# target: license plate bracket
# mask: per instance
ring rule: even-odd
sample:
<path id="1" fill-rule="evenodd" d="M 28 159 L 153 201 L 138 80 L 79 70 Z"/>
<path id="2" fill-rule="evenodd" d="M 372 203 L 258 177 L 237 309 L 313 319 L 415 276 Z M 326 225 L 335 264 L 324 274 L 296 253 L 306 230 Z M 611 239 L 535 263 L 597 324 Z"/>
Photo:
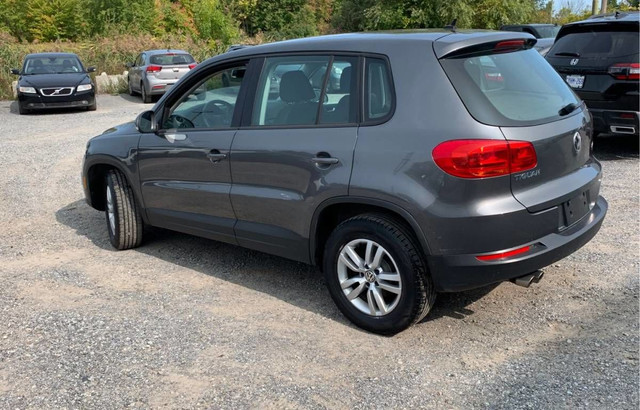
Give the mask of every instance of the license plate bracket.
<path id="1" fill-rule="evenodd" d="M 567 75 L 565 79 L 567 83 L 570 87 L 575 89 L 579 89 L 583 88 L 584 84 L 585 76 L 583 75 Z"/>
<path id="2" fill-rule="evenodd" d="M 575 197 L 563 203 L 563 210 L 565 222 L 565 226 L 570 226 L 579 220 L 589 212 L 590 203 L 589 192 L 588 190 L 583 192 Z"/>

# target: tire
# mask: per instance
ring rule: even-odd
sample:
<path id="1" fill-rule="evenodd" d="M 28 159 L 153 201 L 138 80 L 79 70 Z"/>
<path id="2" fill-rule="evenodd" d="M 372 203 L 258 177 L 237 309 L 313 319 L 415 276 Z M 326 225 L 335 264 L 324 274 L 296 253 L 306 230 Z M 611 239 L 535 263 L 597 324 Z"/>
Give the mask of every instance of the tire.
<path id="1" fill-rule="evenodd" d="M 148 95 L 145 87 L 143 83 L 141 81 L 140 85 L 140 89 L 141 97 L 143 101 L 143 103 L 151 103 L 152 101 L 152 96 Z"/>
<path id="2" fill-rule="evenodd" d="M 136 94 L 133 90 L 131 83 L 130 78 L 127 78 L 128 86 L 128 93 L 130 96 L 134 96 Z"/>
<path id="3" fill-rule="evenodd" d="M 332 298 L 343 314 L 357 326 L 371 332 L 386 335 L 395 334 L 422 320 L 430 310 L 436 298 L 436 294 L 424 258 L 410 232 L 390 217 L 379 214 L 363 214 L 349 219 L 340 224 L 328 238 L 323 257 L 325 279 Z M 364 272 L 353 271 L 343 261 L 341 253 L 349 254 L 347 246 L 361 256 L 361 262 L 368 264 Z M 380 247 L 384 251 L 376 268 L 374 255 Z M 370 256 L 367 262 L 367 247 L 372 243 Z M 351 301 L 346 295 L 353 296 L 352 292 L 359 294 Z M 382 298 L 382 304 L 388 309 L 385 313 L 378 300 Z M 350 259 L 352 268 L 356 264 Z M 354 284 L 342 289 L 351 282 Z"/>
<path id="4" fill-rule="evenodd" d="M 30 114 L 31 111 L 28 109 L 24 108 L 22 104 L 18 103 L 18 110 L 20 115 L 26 115 Z"/>
<path id="5" fill-rule="evenodd" d="M 87 111 L 96 111 L 97 109 L 97 102 L 94 102 L 93 104 L 87 107 Z"/>
<path id="6" fill-rule="evenodd" d="M 139 246 L 142 240 L 143 228 L 143 223 L 131 188 L 128 184 L 123 174 L 117 170 L 110 170 L 107 174 L 106 178 L 105 207 L 105 212 L 107 227 L 111 244 L 118 250 L 130 249 Z"/>

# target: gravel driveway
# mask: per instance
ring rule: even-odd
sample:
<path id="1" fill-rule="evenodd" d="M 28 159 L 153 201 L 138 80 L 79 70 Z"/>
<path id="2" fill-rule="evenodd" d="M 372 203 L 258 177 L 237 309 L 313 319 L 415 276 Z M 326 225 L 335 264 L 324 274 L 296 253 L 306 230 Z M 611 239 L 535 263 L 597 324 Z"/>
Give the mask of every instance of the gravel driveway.
<path id="1" fill-rule="evenodd" d="M 216 242 L 162 230 L 152 230 L 141 248 L 117 253 L 109 245 L 103 214 L 85 205 L 80 182 L 80 168 L 86 140 L 109 127 L 132 119 L 147 106 L 129 96 L 99 96 L 97 112 L 62 112 L 19 117 L 15 102 L 0 101 L 0 408 L 241 408 L 556 408 L 637 409 L 639 405 L 639 235 L 639 165 L 637 140 L 620 138 L 599 140 L 595 148 L 604 165 L 603 193 L 611 207 L 602 229 L 593 241 L 572 256 L 546 269 L 543 281 L 526 289 L 507 283 L 464 293 L 440 295 L 428 319 L 395 337 L 382 337 L 364 332 L 350 324 L 333 305 L 319 272 L 305 265 Z"/>

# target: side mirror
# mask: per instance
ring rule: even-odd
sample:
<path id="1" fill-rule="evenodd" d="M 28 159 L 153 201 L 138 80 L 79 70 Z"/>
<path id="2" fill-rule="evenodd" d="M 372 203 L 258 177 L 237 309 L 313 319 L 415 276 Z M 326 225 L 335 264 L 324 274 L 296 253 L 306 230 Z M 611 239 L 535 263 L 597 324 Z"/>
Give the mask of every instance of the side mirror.
<path id="1" fill-rule="evenodd" d="M 11 73 L 15 75 L 20 75 L 20 70 L 18 69 L 11 69 Z"/>
<path id="2" fill-rule="evenodd" d="M 96 71 L 96 68 L 94 67 L 88 67 L 87 70 L 87 72 L 91 73 Z"/>
<path id="3" fill-rule="evenodd" d="M 151 110 L 142 112 L 135 120 L 135 125 L 139 132 L 144 133 L 155 133 L 157 130 L 157 125 L 154 111 Z"/>

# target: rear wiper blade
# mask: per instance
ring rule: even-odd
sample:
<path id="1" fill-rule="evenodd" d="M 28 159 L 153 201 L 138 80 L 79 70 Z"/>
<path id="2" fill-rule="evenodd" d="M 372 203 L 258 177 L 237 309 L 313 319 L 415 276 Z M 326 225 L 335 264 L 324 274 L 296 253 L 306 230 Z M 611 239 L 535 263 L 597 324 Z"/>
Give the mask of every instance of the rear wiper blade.
<path id="1" fill-rule="evenodd" d="M 555 53 L 554 56 L 563 56 L 576 57 L 580 57 L 580 54 L 576 52 L 557 52 L 559 53 Z"/>
<path id="2" fill-rule="evenodd" d="M 573 103 L 571 103 L 561 108 L 558 113 L 560 117 L 561 116 L 565 116 L 569 114 L 575 110 L 575 109 L 579 106 Z"/>

